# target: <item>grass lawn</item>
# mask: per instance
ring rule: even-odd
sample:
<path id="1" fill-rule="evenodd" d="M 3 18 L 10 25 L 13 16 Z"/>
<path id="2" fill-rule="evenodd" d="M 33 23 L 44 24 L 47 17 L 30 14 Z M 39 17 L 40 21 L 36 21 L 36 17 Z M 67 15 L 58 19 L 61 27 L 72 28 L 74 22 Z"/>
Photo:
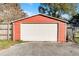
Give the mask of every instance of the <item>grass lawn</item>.
<path id="1" fill-rule="evenodd" d="M 79 33 L 78 31 L 75 35 L 75 37 L 79 37 Z"/>
<path id="2" fill-rule="evenodd" d="M 11 40 L 0 40 L 0 50 L 7 48 L 15 44 L 22 43 L 24 41 L 15 41 L 15 42 Z"/>
<path id="3" fill-rule="evenodd" d="M 75 37 L 76 44 L 77 42 L 79 45 L 79 37 Z"/>
<path id="4" fill-rule="evenodd" d="M 77 32 L 76 34 L 75 32 L 75 37 L 74 38 L 75 42 L 79 44 L 79 32 Z"/>

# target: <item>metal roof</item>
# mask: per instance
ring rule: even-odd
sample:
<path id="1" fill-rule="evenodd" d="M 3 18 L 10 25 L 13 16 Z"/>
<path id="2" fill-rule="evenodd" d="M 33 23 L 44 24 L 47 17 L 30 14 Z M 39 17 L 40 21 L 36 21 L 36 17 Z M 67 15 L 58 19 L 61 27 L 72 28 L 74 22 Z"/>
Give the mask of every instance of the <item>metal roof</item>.
<path id="1" fill-rule="evenodd" d="M 27 19 L 33 17 L 40 15 L 46 17 L 51 18 L 62 22 L 69 23 L 67 22 L 69 21 L 58 18 L 50 16 L 43 14 L 36 14 L 38 15 L 34 15 L 29 17 L 24 17 L 10 22 L 12 23 L 23 20 L 23 19 Z"/>

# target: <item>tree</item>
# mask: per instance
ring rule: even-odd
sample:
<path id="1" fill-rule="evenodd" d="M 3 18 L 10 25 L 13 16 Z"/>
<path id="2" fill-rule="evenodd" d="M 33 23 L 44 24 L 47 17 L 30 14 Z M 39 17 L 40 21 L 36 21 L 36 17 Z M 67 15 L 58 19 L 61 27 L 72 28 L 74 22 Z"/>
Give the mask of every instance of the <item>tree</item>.
<path id="1" fill-rule="evenodd" d="M 72 4 L 72 3 L 41 3 L 38 9 L 40 13 L 46 14 L 46 15 L 53 16 L 58 18 L 62 18 L 62 19 L 69 20 L 69 23 L 72 18 L 77 18 L 75 16 L 77 14 L 77 10 L 76 9 L 77 9 L 77 4 Z M 73 29 L 69 31 L 69 30 L 67 31 L 68 33 L 67 34 L 68 37 L 67 36 L 68 40 L 70 40 L 73 39 L 74 36 L 74 32 Z M 72 21 L 70 25 L 74 23 Z M 77 20 L 77 22 L 79 21 Z M 69 39 L 70 36 L 70 39 Z M 68 19 L 68 18 L 70 18 Z M 78 16 L 77 16 L 78 17 Z M 76 21 L 76 20 L 75 21 Z M 76 23 L 76 22 L 75 23 Z"/>
<path id="2" fill-rule="evenodd" d="M 20 4 L 14 3 L 2 3 L 4 4 L 0 4 L 0 14 L 1 20 L 2 22 L 6 22 L 7 23 L 7 27 L 8 31 L 7 29 L 8 36 L 7 34 L 7 39 L 9 39 L 9 30 L 10 28 L 9 27 L 10 21 L 16 20 L 17 19 L 22 18 L 26 16 L 27 16 L 21 9 L 19 5 Z"/>
<path id="3" fill-rule="evenodd" d="M 76 14 L 76 16 L 75 14 L 69 22 L 71 24 L 72 24 L 73 27 L 79 27 L 79 14 Z"/>
<path id="4" fill-rule="evenodd" d="M 8 19 L 11 21 L 21 18 L 25 17 L 26 16 L 28 15 L 24 13 L 21 9 L 19 4 L 15 3 L 2 3 L 4 4 L 0 4 L 0 15 L 2 18 L 0 19 L 4 22 L 7 22 Z"/>
<path id="5" fill-rule="evenodd" d="M 76 9 L 76 5 L 78 4 L 74 4 L 70 3 L 71 4 L 67 3 L 41 3 L 38 9 L 39 9 L 39 12 L 45 14 L 56 17 L 59 17 L 57 18 L 61 17 L 62 13 L 63 14 L 76 15 L 77 14 Z"/>

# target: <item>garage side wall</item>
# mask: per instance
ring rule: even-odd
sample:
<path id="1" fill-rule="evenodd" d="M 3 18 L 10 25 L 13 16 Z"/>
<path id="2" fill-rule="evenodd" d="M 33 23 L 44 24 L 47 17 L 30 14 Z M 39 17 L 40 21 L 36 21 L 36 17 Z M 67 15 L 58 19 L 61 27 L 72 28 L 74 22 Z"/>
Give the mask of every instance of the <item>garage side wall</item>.
<path id="1" fill-rule="evenodd" d="M 63 42 L 61 43 L 66 42 L 66 33 L 67 29 L 66 31 L 67 27 L 67 24 L 65 23 L 60 22 L 59 25 L 60 23 L 59 28 L 59 32 L 58 30 L 59 34 L 59 38 L 58 42 Z"/>
<path id="2" fill-rule="evenodd" d="M 28 23 L 32 24 L 30 23 L 35 24 L 35 23 L 42 24 L 50 24 L 55 23 L 56 24 L 57 22 L 58 26 L 58 30 L 57 28 L 58 32 L 57 31 L 58 35 L 57 33 L 58 37 L 57 41 L 60 42 L 65 42 L 66 40 L 66 23 L 60 21 L 47 17 L 39 15 L 37 16 L 23 19 L 19 21 L 14 22 L 13 25 L 13 40 L 15 41 L 16 40 L 20 40 L 20 25 L 24 23 L 25 24 L 30 24 Z"/>
<path id="3" fill-rule="evenodd" d="M 15 41 L 16 40 L 20 40 L 20 22 L 15 22 L 17 23 L 13 23 L 13 40 Z"/>

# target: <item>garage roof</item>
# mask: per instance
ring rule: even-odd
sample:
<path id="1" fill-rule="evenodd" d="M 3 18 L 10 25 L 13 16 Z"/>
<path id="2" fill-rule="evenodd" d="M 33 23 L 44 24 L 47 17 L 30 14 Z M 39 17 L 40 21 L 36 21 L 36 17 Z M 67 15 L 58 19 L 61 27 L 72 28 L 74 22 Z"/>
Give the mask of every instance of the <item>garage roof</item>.
<path id="1" fill-rule="evenodd" d="M 43 14 L 38 14 L 33 16 L 21 18 L 10 22 L 13 23 L 19 21 L 20 21 L 26 18 L 26 19 L 37 16 L 39 15 L 50 18 L 63 22 L 68 23 L 68 21 L 66 20 L 61 19 L 54 17 Z"/>

